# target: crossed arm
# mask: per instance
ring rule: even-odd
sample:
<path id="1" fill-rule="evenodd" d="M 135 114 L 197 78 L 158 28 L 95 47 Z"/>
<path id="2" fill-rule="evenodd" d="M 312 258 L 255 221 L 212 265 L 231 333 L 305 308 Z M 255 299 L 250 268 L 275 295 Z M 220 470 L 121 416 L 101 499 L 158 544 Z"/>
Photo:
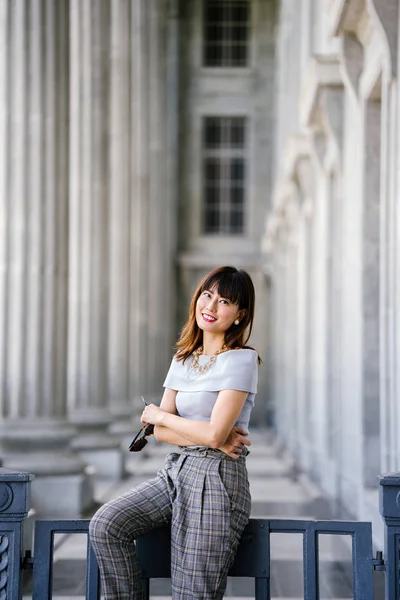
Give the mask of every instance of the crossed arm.
<path id="1" fill-rule="evenodd" d="M 247 398 L 247 392 L 232 390 L 224 390 L 220 391 L 209 421 L 205 421 L 188 419 L 178 416 L 175 403 L 177 392 L 166 388 L 159 408 L 152 403 L 144 409 L 141 419 L 143 423 L 153 423 L 155 427 L 155 436 L 158 441 L 181 446 L 196 445 L 218 448 L 233 458 L 238 458 L 244 446 L 252 444 L 247 438 L 247 432 L 234 426 Z"/>

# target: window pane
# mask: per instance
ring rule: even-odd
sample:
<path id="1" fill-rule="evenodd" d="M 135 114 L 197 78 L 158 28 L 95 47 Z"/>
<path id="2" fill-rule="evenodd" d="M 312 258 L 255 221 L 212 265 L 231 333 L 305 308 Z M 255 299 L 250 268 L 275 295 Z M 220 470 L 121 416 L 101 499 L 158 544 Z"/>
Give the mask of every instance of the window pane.
<path id="1" fill-rule="evenodd" d="M 247 46 L 243 44 L 241 45 L 236 45 L 231 47 L 231 64 L 237 66 L 245 66 L 247 63 Z"/>
<path id="2" fill-rule="evenodd" d="M 206 29 L 206 34 L 207 44 L 214 44 L 218 45 L 218 44 L 222 38 L 223 40 L 223 28 L 221 25 L 217 25 L 211 24 L 213 25 L 208 25 Z"/>
<path id="3" fill-rule="evenodd" d="M 220 200 L 220 192 L 219 188 L 214 186 L 206 185 L 205 188 L 205 198 L 204 198 L 207 210 L 210 209 L 216 210 L 218 207 Z"/>
<path id="4" fill-rule="evenodd" d="M 215 210 L 210 210 L 210 209 L 205 211 L 204 219 L 204 229 L 206 233 L 219 233 L 220 216 L 219 211 Z"/>
<path id="5" fill-rule="evenodd" d="M 240 148 L 244 148 L 245 144 L 245 134 L 244 119 L 232 119 L 231 126 L 231 147 Z"/>
<path id="6" fill-rule="evenodd" d="M 213 159 L 207 158 L 209 159 L 205 159 L 205 166 L 204 171 L 205 183 L 214 182 L 218 183 L 220 180 L 220 163 L 218 159 Z"/>
<path id="7" fill-rule="evenodd" d="M 239 187 L 232 187 L 231 190 L 230 199 L 231 197 L 231 203 L 235 208 L 240 207 L 243 205 L 244 194 L 244 190 L 241 186 Z"/>
<path id="8" fill-rule="evenodd" d="M 235 25 L 231 27 L 231 42 L 240 44 L 238 43 L 246 44 L 248 36 L 248 31 L 246 26 L 240 25 Z"/>
<path id="9" fill-rule="evenodd" d="M 248 59 L 248 47 L 250 35 L 250 0 L 203 0 L 203 44 L 204 48 L 203 57 L 204 65 L 211 67 L 243 67 L 247 65 Z"/>
<path id="10" fill-rule="evenodd" d="M 222 23 L 224 20 L 224 11 L 222 2 L 218 1 L 206 1 L 204 4 L 204 24 L 213 23 Z"/>
<path id="11" fill-rule="evenodd" d="M 223 60 L 223 46 L 216 44 L 207 44 L 204 50 L 205 54 L 204 56 L 205 64 L 210 67 L 215 66 L 215 67 L 220 66 Z"/>
<path id="12" fill-rule="evenodd" d="M 204 144 L 205 148 L 212 148 L 217 147 L 221 145 L 221 132 L 222 126 L 221 119 L 209 118 L 205 118 L 204 137 Z"/>
<path id="13" fill-rule="evenodd" d="M 241 159 L 232 159 L 231 164 L 231 179 L 236 182 L 243 182 L 244 178 L 244 163 L 243 159 L 239 158 Z"/>
<path id="14" fill-rule="evenodd" d="M 243 231 L 243 214 L 244 213 L 240 212 L 232 211 L 230 217 L 230 224 L 231 232 L 236 234 L 244 232 Z"/>
<path id="15" fill-rule="evenodd" d="M 222 234 L 226 235 L 243 233 L 244 227 L 244 206 L 246 195 L 245 185 L 246 149 L 246 117 L 224 116 L 222 117 L 204 117 L 203 124 L 203 229 L 204 233 Z"/>
<path id="16" fill-rule="evenodd" d="M 233 22 L 240 23 L 244 25 L 247 25 L 249 18 L 249 6 L 248 2 L 244 1 L 231 2 L 231 21 Z"/>

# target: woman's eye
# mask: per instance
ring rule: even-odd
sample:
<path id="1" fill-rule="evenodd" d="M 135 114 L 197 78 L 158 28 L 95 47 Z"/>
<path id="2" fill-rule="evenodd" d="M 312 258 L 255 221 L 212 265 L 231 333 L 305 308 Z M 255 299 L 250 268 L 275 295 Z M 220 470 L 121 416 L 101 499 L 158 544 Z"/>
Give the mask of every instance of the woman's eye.
<path id="1" fill-rule="evenodd" d="M 228 305 L 229 303 L 227 300 L 223 299 L 219 300 L 223 303 Z"/>

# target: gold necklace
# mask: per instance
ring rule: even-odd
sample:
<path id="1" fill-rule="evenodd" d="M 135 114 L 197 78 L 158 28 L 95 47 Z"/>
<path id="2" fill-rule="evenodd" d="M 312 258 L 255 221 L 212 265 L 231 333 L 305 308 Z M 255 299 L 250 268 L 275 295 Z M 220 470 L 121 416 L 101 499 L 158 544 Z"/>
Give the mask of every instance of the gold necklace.
<path id="1" fill-rule="evenodd" d="M 209 361 L 204 365 L 199 365 L 199 358 L 203 351 L 203 347 L 201 346 L 192 353 L 192 359 L 188 375 L 189 380 L 194 380 L 197 376 L 202 375 L 208 372 L 215 363 L 218 355 L 228 350 L 227 346 L 224 343 L 223 347 L 210 357 Z M 189 376 L 191 371 L 194 371 L 195 375 L 193 378 Z"/>

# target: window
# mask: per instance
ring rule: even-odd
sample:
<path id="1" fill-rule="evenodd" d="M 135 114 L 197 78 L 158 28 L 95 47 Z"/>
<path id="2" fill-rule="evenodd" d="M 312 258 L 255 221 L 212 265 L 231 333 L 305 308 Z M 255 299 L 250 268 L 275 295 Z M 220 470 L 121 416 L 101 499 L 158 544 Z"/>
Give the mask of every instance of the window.
<path id="1" fill-rule="evenodd" d="M 246 149 L 246 119 L 242 117 L 205 117 L 203 123 L 203 232 L 209 234 L 218 234 L 222 235 L 241 234 L 244 230 L 244 214 L 246 167 L 245 153 Z"/>
<path id="2" fill-rule="evenodd" d="M 244 67 L 248 66 L 250 17 L 250 0 L 204 0 L 203 9 L 203 22 L 204 26 L 203 37 L 203 64 L 207 67 Z"/>

